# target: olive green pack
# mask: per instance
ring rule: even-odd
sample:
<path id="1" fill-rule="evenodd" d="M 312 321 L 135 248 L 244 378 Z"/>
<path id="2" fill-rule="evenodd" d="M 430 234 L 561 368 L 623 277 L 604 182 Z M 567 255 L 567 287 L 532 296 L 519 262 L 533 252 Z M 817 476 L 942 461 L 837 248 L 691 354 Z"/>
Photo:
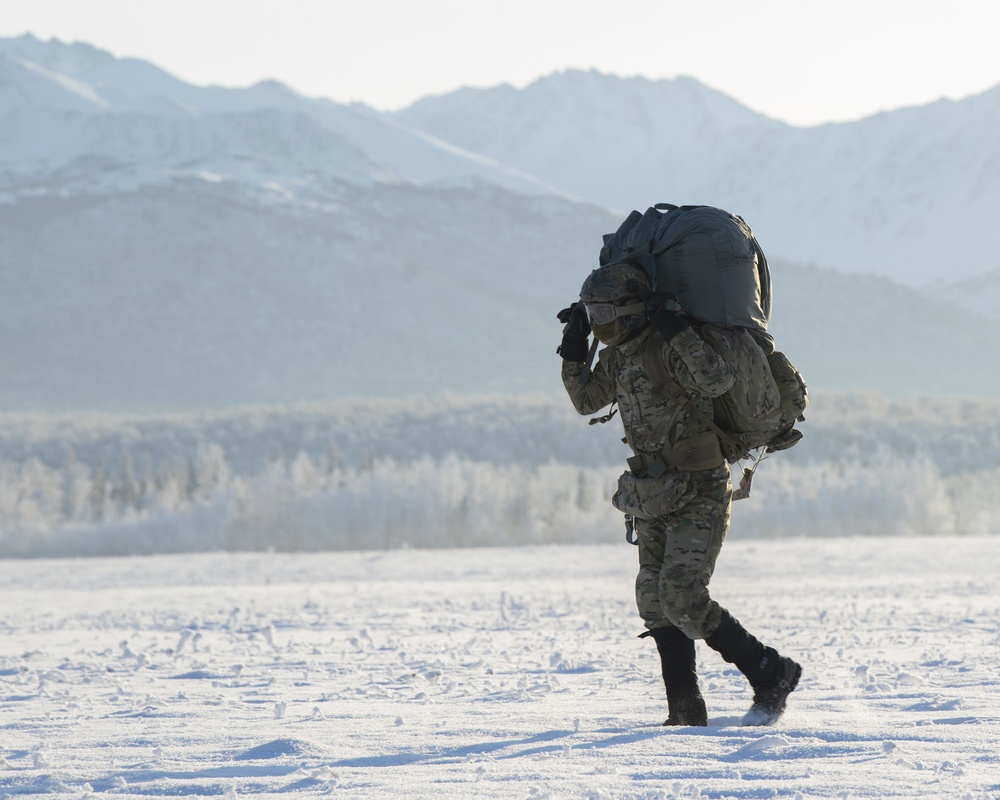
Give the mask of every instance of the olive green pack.
<path id="1" fill-rule="evenodd" d="M 808 403 L 808 393 L 803 377 L 783 353 L 774 350 L 767 339 L 755 336 L 747 328 L 725 328 L 714 325 L 699 325 L 697 331 L 728 365 L 734 376 L 733 386 L 721 396 L 713 399 L 713 418 L 702 415 L 683 390 L 669 375 L 661 355 L 663 340 L 657 333 L 651 336 L 644 354 L 644 366 L 653 383 L 671 398 L 686 405 L 718 434 L 723 454 L 730 464 L 751 457 L 752 451 L 764 448 L 768 453 L 793 447 L 803 437 L 794 424 L 803 420 Z"/>

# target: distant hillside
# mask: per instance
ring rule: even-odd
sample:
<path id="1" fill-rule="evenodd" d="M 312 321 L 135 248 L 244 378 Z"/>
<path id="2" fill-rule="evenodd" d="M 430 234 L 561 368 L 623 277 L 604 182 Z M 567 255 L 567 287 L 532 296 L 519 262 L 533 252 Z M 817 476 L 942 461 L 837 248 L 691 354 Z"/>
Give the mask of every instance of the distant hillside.
<path id="1" fill-rule="evenodd" d="M 328 399 L 356 395 L 392 396 L 406 393 L 543 391 L 558 388 L 558 308 L 572 300 L 593 256 L 588 234 L 608 223 L 606 212 L 553 199 L 529 198 L 494 188 L 341 187 L 326 194 L 322 204 L 288 197 L 279 191 L 193 178 L 108 196 L 80 195 L 0 207 L 0 343 L 0 407 L 155 409 Z M 553 237 L 566 243 L 556 259 L 548 252 Z"/>
<path id="2" fill-rule="evenodd" d="M 775 261 L 772 265 L 775 297 L 771 328 L 780 348 L 794 361 L 811 385 L 828 389 L 847 390 L 875 389 L 886 395 L 921 394 L 998 396 L 1000 373 L 997 369 L 1000 324 L 925 293 L 878 277 L 836 272 Z"/>
<path id="3" fill-rule="evenodd" d="M 504 191 L 379 186 L 365 190 L 345 185 L 339 206 L 329 195 L 323 208 L 271 190 L 190 178 L 172 185 L 104 196 L 75 196 L 0 207 L 3 260 L 0 270 L 0 408 L 160 409 L 424 393 L 559 392 L 556 310 L 574 299 L 582 279 L 597 262 L 594 235 L 612 220 L 605 212 L 552 199 L 530 199 Z M 1000 394 L 1000 372 L 989 367 L 1000 327 L 889 281 L 774 263 L 774 333 L 813 387 L 877 390 L 884 393 Z"/>

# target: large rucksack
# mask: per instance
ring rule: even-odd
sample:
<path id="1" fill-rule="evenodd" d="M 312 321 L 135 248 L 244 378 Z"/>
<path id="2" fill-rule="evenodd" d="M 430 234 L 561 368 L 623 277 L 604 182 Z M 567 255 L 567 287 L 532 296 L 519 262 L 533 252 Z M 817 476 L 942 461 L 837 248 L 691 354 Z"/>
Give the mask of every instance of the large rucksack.
<path id="1" fill-rule="evenodd" d="M 605 235 L 600 257 L 600 266 L 625 260 L 640 266 L 647 272 L 655 292 L 671 292 L 691 317 L 723 327 L 745 327 L 768 339 L 767 327 L 771 313 L 771 280 L 766 258 L 748 225 L 739 217 L 717 208 L 706 206 L 677 206 L 661 203 L 641 214 L 634 210 L 614 233 Z"/>
<path id="2" fill-rule="evenodd" d="M 641 265 L 650 277 L 654 291 L 672 293 L 688 315 L 696 320 L 694 327 L 725 361 L 735 376 L 733 387 L 713 401 L 713 419 L 703 419 L 718 435 L 724 456 L 730 464 L 749 457 L 759 448 L 772 452 L 794 446 L 803 435 L 794 427 L 808 405 L 807 389 L 801 375 L 783 353 L 776 351 L 767 327 L 771 312 L 771 280 L 766 258 L 748 225 L 739 217 L 713 207 L 658 204 L 643 214 L 633 211 L 614 234 L 606 235 L 600 257 L 601 265 L 623 261 Z M 653 335 L 645 356 L 646 370 L 656 386 L 677 401 L 686 403 L 700 418 L 701 412 L 669 375 L 658 353 L 663 338 Z"/>

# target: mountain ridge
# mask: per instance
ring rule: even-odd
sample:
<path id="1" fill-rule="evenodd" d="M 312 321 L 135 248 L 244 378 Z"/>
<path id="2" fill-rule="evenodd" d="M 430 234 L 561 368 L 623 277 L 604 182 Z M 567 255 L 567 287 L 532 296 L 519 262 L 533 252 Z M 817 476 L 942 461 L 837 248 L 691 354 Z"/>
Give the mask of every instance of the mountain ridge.
<path id="1" fill-rule="evenodd" d="M 199 169 L 213 169 L 212 160 L 224 147 L 213 133 L 221 118 L 236 119 L 257 112 L 259 119 L 290 115 L 302 124 L 285 126 L 289 135 L 299 133 L 306 148 L 316 145 L 324 136 L 354 145 L 337 148 L 341 160 L 316 160 L 313 174 L 368 174 L 369 179 L 425 183 L 485 180 L 528 194 L 564 194 L 529 175 L 437 139 L 423 131 L 410 130 L 392 120 L 360 109 L 302 97 L 276 81 L 264 81 L 244 90 L 194 87 L 147 63 L 134 59 L 117 59 L 88 45 L 48 44 L 24 37 L 0 40 L 0 112 L 7 122 L 0 134 L 0 172 L 21 176 L 68 167 L 86 156 L 128 153 L 133 161 L 156 162 L 162 169 L 147 171 L 148 180 L 168 180 L 172 170 L 189 168 L 200 160 Z M 174 155 L 169 152 L 177 137 L 200 146 Z M 0 189 L 10 189 L 11 178 L 0 180 Z M 26 54 L 36 56 L 41 63 L 25 61 Z M 66 73 L 51 71 L 61 65 Z"/>
<path id="2" fill-rule="evenodd" d="M 624 212 L 661 202 L 715 205 L 742 215 L 753 226 L 766 250 L 794 261 L 881 275 L 910 285 L 939 288 L 986 273 L 1000 265 L 992 254 L 989 231 L 1000 204 L 1000 141 L 991 133 L 1000 127 L 1000 86 L 961 101 L 939 101 L 926 106 L 885 112 L 857 121 L 798 129 L 743 108 L 737 117 L 727 118 L 701 101 L 721 96 L 692 80 L 625 79 L 579 72 L 570 75 L 553 74 L 517 92 L 474 89 L 421 100 L 393 115 L 411 126 L 529 172 L 573 194 Z M 544 106 L 541 89 L 551 95 L 558 84 L 572 82 L 576 95 L 570 110 Z M 670 91 L 677 103 L 665 107 L 658 97 Z M 964 232 L 955 238 L 940 235 L 941 227 Z M 744 122 L 739 129 L 727 127 L 735 118 Z M 695 92 L 687 98 L 679 86 Z"/>
<path id="3" fill-rule="evenodd" d="M 237 90 L 191 87 L 150 65 L 62 45 L 34 70 L 0 41 L 0 410 L 156 410 L 435 394 L 561 393 L 555 312 L 575 299 L 583 279 L 596 264 L 602 235 L 617 228 L 621 215 L 481 153 L 474 153 L 371 109 L 303 98 L 275 81 Z M 775 266 L 775 332 L 779 342 L 815 388 L 1000 396 L 1000 375 L 982 367 L 994 358 L 1000 325 L 919 289 L 878 277 L 795 265 L 761 239 Z M 687 119 L 693 131 L 721 113 L 732 131 L 757 122 L 717 96 L 703 103 L 704 115 Z M 682 94 L 701 96 L 694 80 L 681 82 Z M 781 123 L 763 121 L 760 130 L 781 131 Z"/>

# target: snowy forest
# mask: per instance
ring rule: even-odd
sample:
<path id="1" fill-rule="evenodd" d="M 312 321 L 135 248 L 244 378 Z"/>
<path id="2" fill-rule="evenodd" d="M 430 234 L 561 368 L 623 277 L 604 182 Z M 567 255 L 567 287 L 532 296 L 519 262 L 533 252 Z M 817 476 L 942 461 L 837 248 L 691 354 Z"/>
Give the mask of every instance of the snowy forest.
<path id="1" fill-rule="evenodd" d="M 416 401 L 356 401 L 324 406 L 272 407 L 141 416 L 7 414 L 0 423 L 0 556 L 110 555 L 204 551 L 306 551 L 560 543 L 609 543 L 621 540 L 622 518 L 608 503 L 626 455 L 617 421 L 592 427 L 562 398 L 512 396 L 472 398 L 454 396 Z M 767 456 L 757 472 L 751 497 L 734 505 L 733 537 L 746 538 L 997 533 L 993 518 L 1000 471 L 1000 401 L 916 398 L 890 401 L 876 394 L 818 393 L 807 412 L 802 443 L 791 450 Z"/>

